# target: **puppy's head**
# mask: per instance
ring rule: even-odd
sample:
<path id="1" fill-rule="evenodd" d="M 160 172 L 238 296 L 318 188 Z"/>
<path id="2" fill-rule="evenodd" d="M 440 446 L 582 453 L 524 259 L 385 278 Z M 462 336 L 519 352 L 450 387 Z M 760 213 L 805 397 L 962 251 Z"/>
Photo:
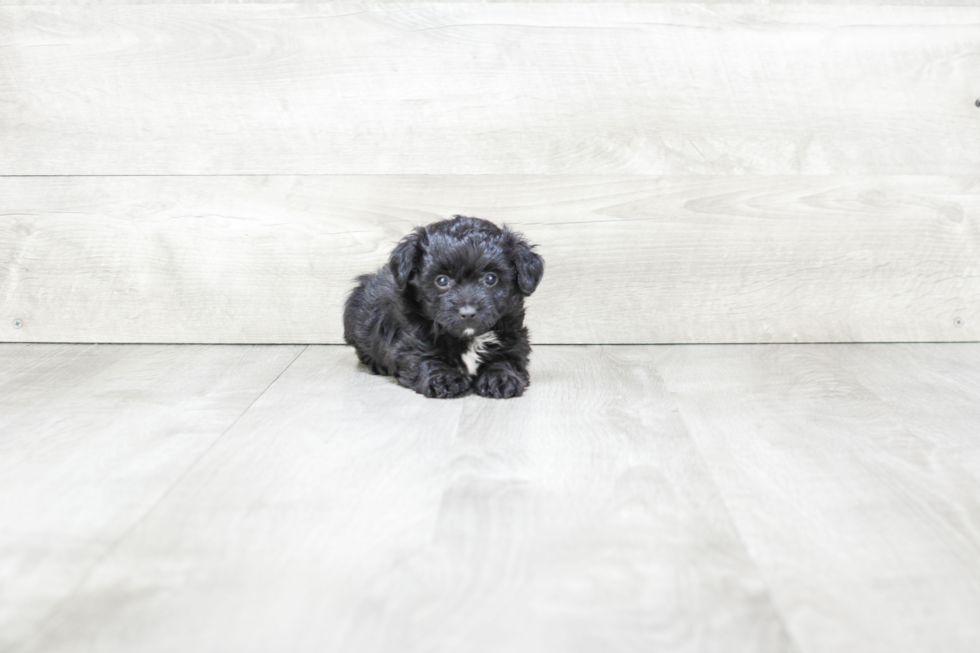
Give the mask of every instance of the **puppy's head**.
<path id="1" fill-rule="evenodd" d="M 520 311 L 523 306 L 523 298 L 533 293 L 543 276 L 543 260 L 519 233 L 499 228 L 489 221 L 461 216 L 417 228 L 397 245 L 389 262 L 396 290 L 413 293 L 422 313 L 431 321 L 437 333 L 448 333 L 458 338 L 471 338 L 487 332 L 505 315 Z"/>

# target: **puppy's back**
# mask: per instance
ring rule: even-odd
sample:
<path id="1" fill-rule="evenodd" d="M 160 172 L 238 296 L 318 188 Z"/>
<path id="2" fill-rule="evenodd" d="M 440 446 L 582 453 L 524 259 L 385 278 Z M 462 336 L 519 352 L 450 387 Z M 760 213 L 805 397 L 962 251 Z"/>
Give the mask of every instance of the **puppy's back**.
<path id="1" fill-rule="evenodd" d="M 383 346 L 387 341 L 393 322 L 397 322 L 400 311 L 399 298 L 390 269 L 386 265 L 376 273 L 362 275 L 356 278 L 357 284 L 346 300 L 344 310 L 344 341 L 354 347 L 359 359 L 376 374 L 390 374 Z"/>

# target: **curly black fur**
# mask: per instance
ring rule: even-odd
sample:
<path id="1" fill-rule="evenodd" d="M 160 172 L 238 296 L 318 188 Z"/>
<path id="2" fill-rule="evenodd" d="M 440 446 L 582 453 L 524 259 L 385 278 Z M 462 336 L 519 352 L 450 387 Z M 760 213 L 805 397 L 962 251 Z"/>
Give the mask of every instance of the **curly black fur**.
<path id="1" fill-rule="evenodd" d="M 543 276 L 544 262 L 520 234 L 477 218 L 458 216 L 415 229 L 398 243 L 390 257 L 389 264 L 374 274 L 361 275 L 347 300 L 344 313 L 344 340 L 355 348 L 358 357 L 374 374 L 391 375 L 401 384 L 427 396 L 445 398 L 461 396 L 472 390 L 486 397 L 505 398 L 520 396 L 530 381 L 527 369 L 530 346 L 524 320 L 523 298 L 533 293 Z"/>

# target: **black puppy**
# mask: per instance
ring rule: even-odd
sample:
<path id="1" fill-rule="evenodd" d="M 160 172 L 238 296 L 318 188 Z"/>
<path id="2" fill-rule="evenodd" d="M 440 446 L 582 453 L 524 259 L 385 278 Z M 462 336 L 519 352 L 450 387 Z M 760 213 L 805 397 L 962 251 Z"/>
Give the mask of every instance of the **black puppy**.
<path id="1" fill-rule="evenodd" d="M 361 275 L 344 308 L 344 339 L 355 348 L 359 359 L 375 374 L 391 375 L 401 384 L 429 397 L 447 398 L 460 396 L 472 389 L 485 397 L 506 398 L 520 396 L 529 382 L 527 365 L 530 348 L 524 320 L 523 299 L 534 291 L 543 276 L 544 262 L 521 235 L 477 218 L 458 216 L 415 229 L 394 248 L 388 265 L 375 274 Z"/>

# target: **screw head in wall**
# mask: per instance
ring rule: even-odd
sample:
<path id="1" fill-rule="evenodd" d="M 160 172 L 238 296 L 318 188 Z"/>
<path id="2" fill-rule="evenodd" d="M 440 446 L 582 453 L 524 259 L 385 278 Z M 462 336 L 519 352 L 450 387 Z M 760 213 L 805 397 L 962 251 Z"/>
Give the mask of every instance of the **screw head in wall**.
<path id="1" fill-rule="evenodd" d="M 953 322 L 955 327 L 961 327 L 964 325 L 964 321 L 962 318 L 958 317 L 956 318 L 955 318 Z"/>
<path id="2" fill-rule="evenodd" d="M 15 329 L 19 329 L 23 326 L 23 322 L 19 319 L 15 319 L 13 322 L 13 326 Z"/>

